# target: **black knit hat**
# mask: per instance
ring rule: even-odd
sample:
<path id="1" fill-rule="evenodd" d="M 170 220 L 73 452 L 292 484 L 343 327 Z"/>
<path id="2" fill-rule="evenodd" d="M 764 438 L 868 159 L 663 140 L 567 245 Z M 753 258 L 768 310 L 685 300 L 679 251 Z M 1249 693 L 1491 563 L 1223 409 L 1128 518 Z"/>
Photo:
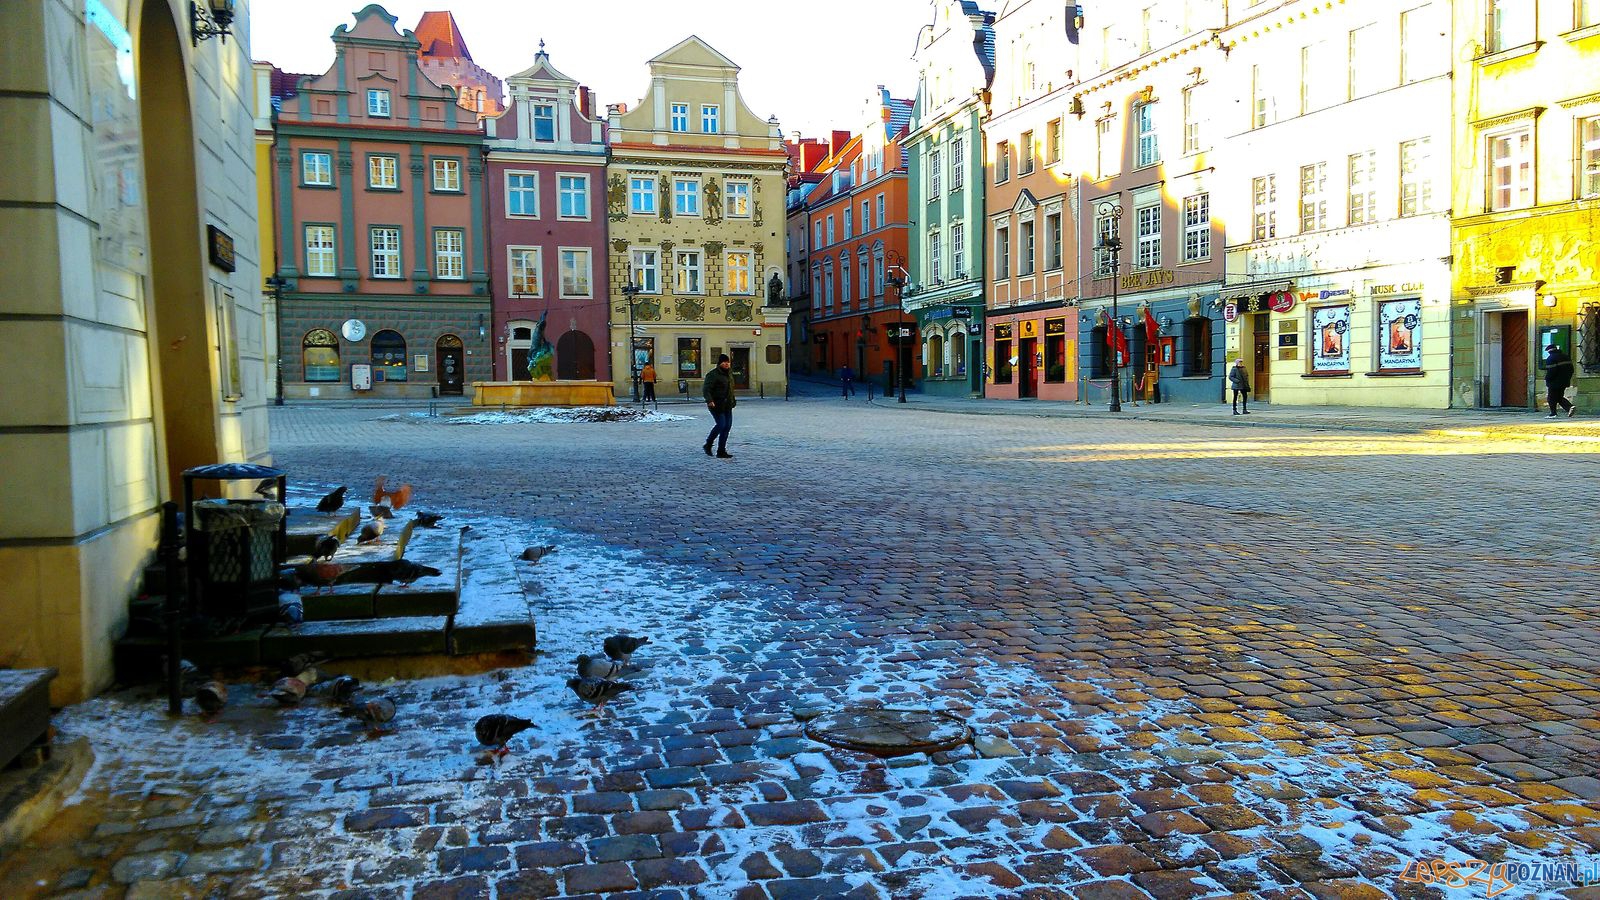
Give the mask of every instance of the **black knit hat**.
<path id="1" fill-rule="evenodd" d="M 718 359 L 718 363 L 731 362 L 730 357 L 726 354 L 721 354 Z"/>

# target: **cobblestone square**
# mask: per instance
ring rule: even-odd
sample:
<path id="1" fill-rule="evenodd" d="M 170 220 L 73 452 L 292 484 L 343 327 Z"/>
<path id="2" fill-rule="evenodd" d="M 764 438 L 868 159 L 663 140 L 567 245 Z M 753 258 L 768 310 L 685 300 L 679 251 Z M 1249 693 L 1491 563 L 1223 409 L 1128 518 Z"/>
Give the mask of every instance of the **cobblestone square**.
<path id="1" fill-rule="evenodd" d="M 119 691 L 57 715 L 63 740 L 86 736 L 97 759 L 73 805 L 0 867 L 0 896 L 440 898 L 444 897 L 1049 898 L 1600 896 L 1600 888 L 1532 877 L 1541 865 L 1600 865 L 1600 636 L 1593 616 L 1600 580 L 1586 498 L 1600 497 L 1594 446 L 1493 438 L 998 415 L 975 417 L 816 398 L 740 403 L 727 461 L 700 453 L 708 418 L 694 406 L 671 408 L 693 421 L 470 425 L 379 409 L 287 408 L 273 412 L 273 449 L 293 481 L 366 489 L 377 474 L 416 485 L 419 504 L 489 532 L 511 555 L 538 543 L 557 549 L 519 570 L 540 627 L 539 652 L 528 667 L 399 679 L 381 688 L 397 701 L 396 734 L 374 737 L 315 703 L 278 711 L 245 694 L 216 721 L 167 720 L 149 691 Z M 805 716 L 846 702 L 931 707 L 959 714 L 978 734 L 970 748 L 882 760 L 806 740 Z M 575 657 L 619 629 L 652 635 L 629 693 L 591 721 L 563 685 Z M 535 720 L 498 767 L 479 763 L 471 722 L 495 709 Z"/>

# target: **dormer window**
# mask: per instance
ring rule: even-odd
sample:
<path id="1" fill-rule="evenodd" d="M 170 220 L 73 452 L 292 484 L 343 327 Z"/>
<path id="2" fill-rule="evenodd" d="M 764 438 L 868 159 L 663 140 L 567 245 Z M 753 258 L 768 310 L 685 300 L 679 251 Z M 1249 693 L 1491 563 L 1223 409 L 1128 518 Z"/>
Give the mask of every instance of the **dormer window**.
<path id="1" fill-rule="evenodd" d="M 368 113 L 369 117 L 380 117 L 387 118 L 391 116 L 391 96 L 389 90 L 375 89 L 369 89 L 367 93 Z"/>
<path id="2" fill-rule="evenodd" d="M 533 136 L 535 141 L 546 142 L 555 142 L 555 108 L 553 104 L 547 103 L 538 103 L 533 106 Z"/>

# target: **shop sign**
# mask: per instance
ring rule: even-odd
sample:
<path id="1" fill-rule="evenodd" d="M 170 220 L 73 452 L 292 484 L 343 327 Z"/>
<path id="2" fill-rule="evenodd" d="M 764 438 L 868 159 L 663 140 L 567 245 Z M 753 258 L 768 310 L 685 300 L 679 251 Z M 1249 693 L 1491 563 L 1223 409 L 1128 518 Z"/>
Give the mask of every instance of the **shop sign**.
<path id="1" fill-rule="evenodd" d="M 1383 295 L 1397 293 L 1408 293 L 1421 292 L 1423 288 L 1422 283 L 1403 283 L 1397 286 L 1392 284 L 1388 285 L 1375 285 L 1370 288 L 1373 295 Z"/>
<path id="2" fill-rule="evenodd" d="M 1311 315 L 1312 373 L 1344 373 L 1350 370 L 1350 323 L 1351 307 L 1347 304 L 1315 308 Z"/>
<path id="3" fill-rule="evenodd" d="M 994 327 L 994 335 L 996 339 L 1010 339 L 1013 335 L 1013 325 L 1008 323 L 1006 324 L 996 324 Z"/>
<path id="4" fill-rule="evenodd" d="M 1045 331 L 1046 335 L 1056 335 L 1065 334 L 1066 330 L 1066 322 L 1065 318 L 1045 319 Z"/>
<path id="5" fill-rule="evenodd" d="M 927 310 L 923 316 L 925 321 L 930 321 L 939 320 L 952 317 L 954 313 L 953 309 L 949 307 L 944 307 Z"/>
<path id="6" fill-rule="evenodd" d="M 1325 300 L 1331 298 L 1347 296 L 1351 293 L 1350 289 L 1346 288 L 1342 289 L 1328 289 L 1322 290 L 1317 293 L 1317 299 Z"/>
<path id="7" fill-rule="evenodd" d="M 1237 303 L 1229 302 L 1224 308 L 1224 318 L 1226 322 L 1231 323 L 1237 321 L 1239 314 Z"/>
<path id="8" fill-rule="evenodd" d="M 1029 338 L 1037 337 L 1037 320 L 1024 320 L 1020 322 L 1022 337 Z"/>
<path id="9" fill-rule="evenodd" d="M 1298 334 L 1294 333 L 1279 334 L 1278 341 L 1278 346 L 1283 347 L 1296 347 L 1298 344 Z"/>
<path id="10" fill-rule="evenodd" d="M 971 335 L 980 335 L 982 330 L 981 325 L 975 322 L 969 322 L 967 326 L 967 332 Z"/>
<path id="11" fill-rule="evenodd" d="M 1288 291 L 1274 293 L 1270 298 L 1268 304 L 1270 310 L 1277 313 L 1287 313 L 1294 307 L 1296 299 L 1293 293 Z"/>
<path id="12" fill-rule="evenodd" d="M 1163 269 L 1150 271 L 1132 273 L 1121 277 L 1120 286 L 1122 290 L 1136 290 L 1154 288 L 1170 285 L 1175 282 L 1175 271 Z"/>
<path id="13" fill-rule="evenodd" d="M 230 235 L 213 225 L 207 225 L 209 257 L 211 264 L 227 272 L 231 273 L 236 270 L 236 263 L 234 242 Z"/>
<path id="14" fill-rule="evenodd" d="M 973 310 L 969 307 L 955 307 L 952 312 L 952 317 L 959 319 L 971 319 L 973 316 Z"/>

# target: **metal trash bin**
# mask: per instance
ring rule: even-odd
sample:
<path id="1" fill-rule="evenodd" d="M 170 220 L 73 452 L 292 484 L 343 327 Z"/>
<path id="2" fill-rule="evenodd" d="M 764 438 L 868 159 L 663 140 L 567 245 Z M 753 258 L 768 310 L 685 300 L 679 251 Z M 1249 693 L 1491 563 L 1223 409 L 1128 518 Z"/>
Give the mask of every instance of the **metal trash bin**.
<path id="1" fill-rule="evenodd" d="M 185 537 L 190 611 L 220 620 L 275 621 L 278 609 L 278 571 L 286 557 L 285 484 L 283 473 L 268 467 L 243 464 L 226 464 L 193 468 L 184 472 L 185 508 Z M 277 480 L 277 500 L 194 499 L 193 480 Z"/>

